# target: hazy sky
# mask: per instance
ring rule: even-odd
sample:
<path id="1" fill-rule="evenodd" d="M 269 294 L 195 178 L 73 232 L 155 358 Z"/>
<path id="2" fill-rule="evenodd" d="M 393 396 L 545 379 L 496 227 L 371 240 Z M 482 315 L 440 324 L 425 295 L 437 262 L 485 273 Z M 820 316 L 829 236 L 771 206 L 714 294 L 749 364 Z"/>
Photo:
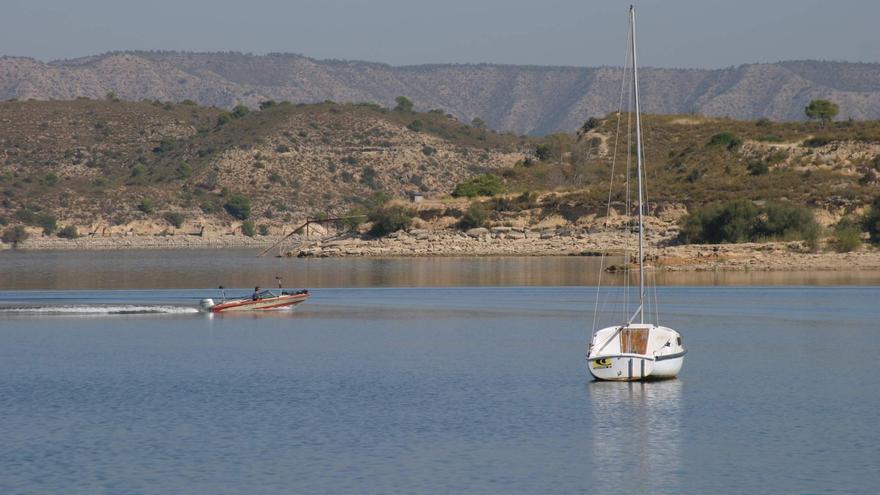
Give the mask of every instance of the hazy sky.
<path id="1" fill-rule="evenodd" d="M 623 64 L 627 1 L 607 0 L 233 0 L 190 1 L 186 0 L 0 0 L 0 54 L 35 57 L 44 60 L 96 54 L 111 50 L 150 49 L 202 51 L 293 52 L 317 58 L 359 59 L 400 65 L 428 63 L 493 63 L 590 66 Z M 876 28 L 880 13 L 880 0 L 637 0 L 641 65 L 668 67 L 722 67 L 747 63 L 809 58 L 880 63 L 880 36 Z"/>

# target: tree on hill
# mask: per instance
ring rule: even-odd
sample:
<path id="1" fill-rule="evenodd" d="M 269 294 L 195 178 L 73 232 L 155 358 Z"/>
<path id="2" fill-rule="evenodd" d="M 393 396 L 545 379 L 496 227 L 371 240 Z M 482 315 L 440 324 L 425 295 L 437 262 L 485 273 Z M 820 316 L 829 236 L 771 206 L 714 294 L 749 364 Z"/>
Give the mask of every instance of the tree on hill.
<path id="1" fill-rule="evenodd" d="M 234 193 L 229 195 L 223 207 L 231 216 L 240 220 L 247 220 L 251 214 L 251 204 L 249 198 L 239 193 Z"/>
<path id="2" fill-rule="evenodd" d="M 823 127 L 837 116 L 839 112 L 839 106 L 829 100 L 817 99 L 811 101 L 805 108 L 805 113 L 808 118 L 815 120 L 819 120 Z"/>
<path id="3" fill-rule="evenodd" d="M 486 127 L 486 123 L 480 117 L 476 117 L 472 119 L 471 126 L 478 129 L 482 129 Z"/>
<path id="4" fill-rule="evenodd" d="M 396 111 L 409 112 L 413 111 L 414 104 L 410 99 L 405 96 L 399 96 L 395 98 L 397 104 L 394 110 Z"/>
<path id="5" fill-rule="evenodd" d="M 250 111 L 248 107 L 244 105 L 239 104 L 233 108 L 231 113 L 233 118 L 239 118 L 247 115 Z"/>

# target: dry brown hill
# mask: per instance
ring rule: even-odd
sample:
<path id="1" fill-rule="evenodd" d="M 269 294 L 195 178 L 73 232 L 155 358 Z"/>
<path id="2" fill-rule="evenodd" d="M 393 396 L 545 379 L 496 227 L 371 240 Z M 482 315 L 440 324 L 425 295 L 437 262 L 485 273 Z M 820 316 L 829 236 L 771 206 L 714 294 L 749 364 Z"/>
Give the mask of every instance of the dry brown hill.
<path id="1" fill-rule="evenodd" d="M 253 219 L 270 224 L 295 221 L 314 215 L 340 213 L 379 191 L 398 198 L 417 191 L 440 195 L 449 193 L 455 184 L 481 171 L 510 166 L 523 159 L 532 147 L 527 139 L 471 128 L 442 113 L 394 112 L 372 105 L 277 105 L 243 115 L 187 104 L 138 103 L 81 99 L 63 102 L 0 102 L 0 186 L 4 194 L 0 215 L 7 222 L 14 222 L 40 212 L 51 213 L 62 222 L 94 227 L 153 221 L 164 227 L 163 214 L 178 213 L 192 226 L 209 223 L 230 223 L 233 219 L 223 207 L 235 196 L 247 198 Z"/>
<path id="2" fill-rule="evenodd" d="M 395 67 L 377 63 L 317 60 L 292 54 L 251 55 L 236 53 L 118 52 L 96 56 L 45 63 L 28 58 L 0 57 L 0 99 L 71 99 L 81 96 L 101 99 L 109 91 L 126 100 L 196 101 L 202 104 L 230 108 L 240 102 L 255 108 L 260 101 L 271 99 L 310 103 L 328 100 L 343 102 L 372 102 L 391 107 L 396 96 L 409 95 L 419 109 L 441 108 L 467 123 L 479 116 L 493 129 L 539 135 L 561 131 L 573 131 L 590 116 L 603 116 L 617 109 L 621 70 L 607 67 L 589 68 L 495 65 L 428 65 Z M 832 99 L 840 105 L 842 119 L 880 119 L 880 64 L 809 61 L 794 61 L 769 64 L 751 64 L 716 70 L 673 69 L 642 69 L 643 110 L 654 114 L 697 114 L 745 119 L 803 120 L 803 108 L 812 98 Z"/>
<path id="3" fill-rule="evenodd" d="M 257 112 L 239 108 L 232 112 L 188 103 L 132 102 L 81 99 L 70 101 L 0 102 L 0 223 L 38 225 L 48 217 L 83 230 L 158 232 L 168 229 L 229 231 L 245 216 L 276 231 L 309 217 L 343 213 L 379 192 L 401 199 L 417 191 L 441 199 L 459 184 L 487 171 L 500 176 L 507 194 L 488 202 L 496 221 L 517 215 L 532 223 L 556 215 L 572 221 L 602 212 L 608 197 L 617 116 L 592 121 L 579 133 L 527 138 L 470 127 L 443 113 L 394 111 L 367 104 L 266 105 Z M 877 193 L 880 168 L 880 122 L 838 122 L 823 128 L 813 123 L 742 121 L 719 118 L 645 115 L 650 208 L 654 213 L 702 205 L 720 199 L 790 200 L 827 213 L 824 224 L 859 210 Z M 619 143 L 615 181 L 622 181 L 626 142 Z M 434 201 L 433 219 L 448 216 L 443 201 Z M 460 201 L 449 207 L 460 215 L 469 203 Z"/>

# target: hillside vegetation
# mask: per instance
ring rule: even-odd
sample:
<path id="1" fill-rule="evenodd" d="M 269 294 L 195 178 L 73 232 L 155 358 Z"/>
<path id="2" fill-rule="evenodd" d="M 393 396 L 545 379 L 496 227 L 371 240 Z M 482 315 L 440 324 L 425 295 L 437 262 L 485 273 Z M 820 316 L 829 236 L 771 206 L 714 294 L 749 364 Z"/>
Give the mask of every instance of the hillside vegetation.
<path id="1" fill-rule="evenodd" d="M 333 103 L 302 105 L 264 103 L 264 110 L 250 111 L 242 107 L 229 112 L 188 103 L 126 102 L 102 100 L 0 102 L 0 188 L 3 192 L 0 214 L 4 223 L 20 221 L 35 225 L 35 214 L 51 215 L 59 221 L 95 228 L 161 220 L 169 212 L 180 214 L 189 224 L 228 223 L 233 220 L 257 219 L 274 225 L 311 216 L 339 213 L 379 191 L 398 197 L 417 192 L 439 195 L 449 193 L 457 183 L 475 174 L 522 161 L 533 145 L 526 139 L 473 128 L 439 112 L 420 113 L 388 110 L 374 105 L 340 105 Z M 168 225 L 185 223 L 176 217 Z"/>
<path id="2" fill-rule="evenodd" d="M 409 95 L 419 110 L 441 108 L 467 123 L 478 117 L 494 129 L 535 135 L 576 130 L 588 117 L 600 117 L 618 108 L 621 69 L 609 67 L 590 68 L 498 65 L 426 65 L 397 67 L 369 62 L 317 60 L 294 54 L 253 55 L 237 53 L 136 52 L 120 52 L 46 63 L 29 58 L 0 57 L 0 98 L 69 100 L 78 97 L 102 98 L 109 91 L 126 100 L 194 101 L 229 109 L 241 103 L 255 110 L 260 102 L 271 99 L 310 103 L 331 99 L 340 102 L 371 102 L 392 108 L 396 96 Z M 803 120 L 803 108 L 811 100 L 824 97 L 840 104 L 841 118 L 880 119 L 880 64 L 810 61 L 792 61 L 768 64 L 750 64 L 715 70 L 642 68 L 643 110 L 654 114 L 696 114 L 746 119 Z"/>
<path id="3" fill-rule="evenodd" d="M 438 225 L 466 227 L 520 223 L 539 226 L 549 217 L 583 225 L 604 214 L 610 191 L 615 214 L 626 214 L 622 185 L 626 176 L 626 151 L 632 143 L 615 143 L 618 116 L 590 120 L 576 133 L 533 138 L 498 133 L 462 123 L 446 113 L 387 109 L 371 104 L 335 104 L 297 105 L 264 101 L 256 111 L 240 105 L 230 110 L 199 106 L 194 103 L 124 102 L 109 96 L 101 100 L 0 102 L 0 223 L 6 229 L 26 225 L 31 233 L 73 236 L 99 231 L 152 233 L 207 230 L 277 233 L 306 218 L 365 211 L 384 231 L 406 223 L 401 215 L 411 214 Z M 787 237 L 801 231 L 785 224 L 773 231 L 766 215 L 797 219 L 802 213 L 763 203 L 804 205 L 814 211 L 822 227 L 859 217 L 878 192 L 880 164 L 880 122 L 786 123 L 678 116 L 645 115 L 649 213 L 679 217 L 720 201 L 749 200 L 756 204 L 751 227 L 730 238 Z M 411 210 L 383 206 L 385 199 L 403 199 L 415 192 L 434 199 Z M 695 225 L 712 226 L 723 207 L 713 207 Z"/>
<path id="4" fill-rule="evenodd" d="M 880 170 L 880 121 L 838 122 L 825 127 L 812 123 L 781 123 L 764 120 L 754 121 L 676 116 L 644 115 L 648 199 L 654 208 L 670 203 L 682 203 L 690 208 L 716 201 L 737 199 L 787 201 L 842 213 L 863 207 L 878 191 L 877 177 Z M 590 128 L 573 135 L 552 135 L 545 138 L 546 161 L 537 160 L 500 171 L 511 191 L 555 190 L 554 200 L 563 213 L 570 207 L 601 208 L 608 200 L 617 118 L 613 115 L 603 120 L 592 120 Z M 626 142 L 625 137 L 616 147 L 615 180 L 619 186 L 626 176 L 626 150 L 634 144 Z M 622 186 L 612 189 L 612 201 L 624 201 Z M 626 118 L 624 114 L 621 124 L 625 130 Z"/>

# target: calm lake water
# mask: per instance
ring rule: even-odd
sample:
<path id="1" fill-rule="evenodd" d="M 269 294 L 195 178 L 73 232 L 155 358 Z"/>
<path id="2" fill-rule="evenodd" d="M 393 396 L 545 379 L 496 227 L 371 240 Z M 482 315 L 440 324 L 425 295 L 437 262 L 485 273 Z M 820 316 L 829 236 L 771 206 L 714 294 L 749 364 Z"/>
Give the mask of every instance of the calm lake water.
<path id="1" fill-rule="evenodd" d="M 452 260 L 260 260 L 239 256 L 241 267 L 217 275 L 220 260 L 235 261 L 233 253 L 186 254 L 189 264 L 167 253 L 150 253 L 132 254 L 0 253 L 0 493 L 810 493 L 876 493 L 880 460 L 880 377 L 873 362 L 880 353 L 880 290 L 875 286 L 660 286 L 661 322 L 682 331 L 689 353 L 679 380 L 638 384 L 592 382 L 585 367 L 584 350 L 590 331 L 595 288 L 579 286 L 576 272 L 594 261 L 585 258 Z M 266 286 L 279 269 L 298 286 L 318 287 L 310 300 L 294 312 L 210 317 L 193 309 L 200 297 L 215 296 L 214 284 L 249 286 L 256 277 Z M 435 287 L 464 279 L 477 287 Z M 434 287 L 357 288 L 398 284 Z"/>

